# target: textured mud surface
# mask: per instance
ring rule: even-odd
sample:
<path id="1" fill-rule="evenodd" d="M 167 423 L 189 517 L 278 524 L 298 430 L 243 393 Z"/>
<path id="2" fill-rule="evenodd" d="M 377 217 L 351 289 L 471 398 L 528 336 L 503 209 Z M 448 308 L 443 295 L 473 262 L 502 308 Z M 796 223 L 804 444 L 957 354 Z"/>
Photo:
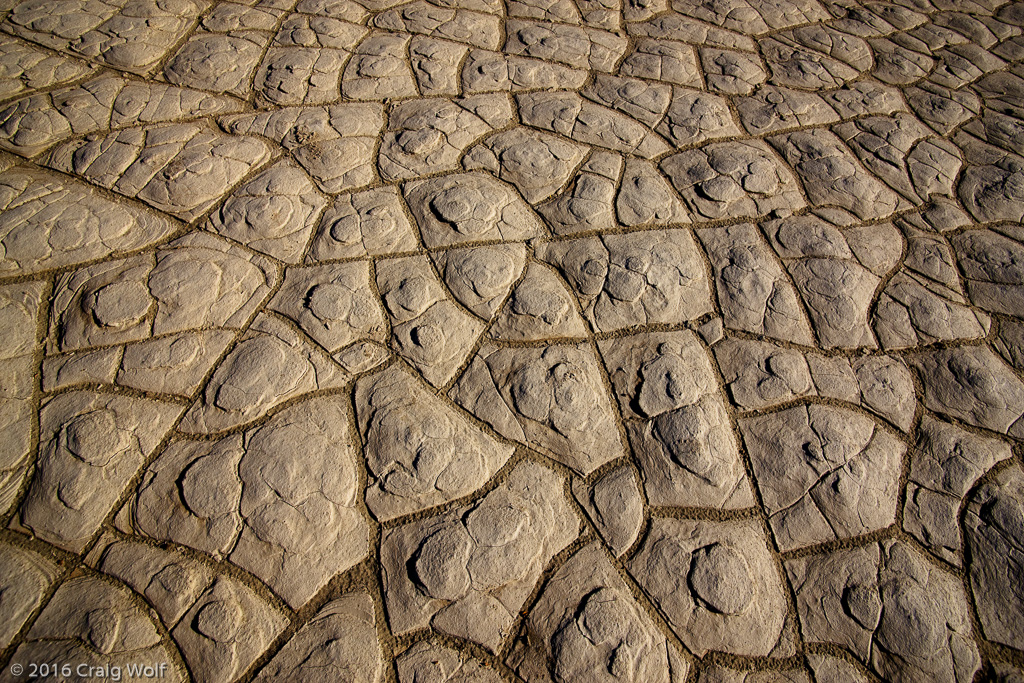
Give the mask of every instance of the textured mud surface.
<path id="1" fill-rule="evenodd" d="M 0 680 L 127 680 L 130 665 L 165 666 L 163 680 L 208 683 L 303 681 L 378 683 L 1024 682 L 1024 4 L 987 0 L 340 0 L 0 0 Z"/>

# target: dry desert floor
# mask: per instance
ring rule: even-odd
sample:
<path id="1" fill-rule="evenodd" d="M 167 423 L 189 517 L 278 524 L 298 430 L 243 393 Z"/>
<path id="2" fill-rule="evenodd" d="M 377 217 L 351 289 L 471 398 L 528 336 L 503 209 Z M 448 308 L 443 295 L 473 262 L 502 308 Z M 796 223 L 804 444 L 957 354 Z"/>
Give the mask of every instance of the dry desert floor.
<path id="1" fill-rule="evenodd" d="M 957 683 L 1024 682 L 1024 3 L 967 0 L 0 0 L 0 680 L 384 683 Z"/>

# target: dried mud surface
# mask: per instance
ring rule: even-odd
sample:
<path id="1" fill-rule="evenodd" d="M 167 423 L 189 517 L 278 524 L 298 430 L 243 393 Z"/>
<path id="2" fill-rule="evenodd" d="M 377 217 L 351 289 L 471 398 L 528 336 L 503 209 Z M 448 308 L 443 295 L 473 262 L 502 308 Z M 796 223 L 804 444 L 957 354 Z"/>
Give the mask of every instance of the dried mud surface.
<path id="1" fill-rule="evenodd" d="M 289 681 L 424 683 L 1024 682 L 1024 4 L 994 0 L 85 0 L 0 1 L 0 680 L 126 680 L 135 666 L 155 666 L 164 680 L 215 683 Z"/>

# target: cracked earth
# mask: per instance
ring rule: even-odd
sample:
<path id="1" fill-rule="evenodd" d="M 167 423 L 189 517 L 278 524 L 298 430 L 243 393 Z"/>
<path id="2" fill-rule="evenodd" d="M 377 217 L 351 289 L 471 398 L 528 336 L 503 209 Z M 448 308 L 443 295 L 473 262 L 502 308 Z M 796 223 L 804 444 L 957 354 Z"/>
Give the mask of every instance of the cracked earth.
<path id="1" fill-rule="evenodd" d="M 114 680 L 132 665 L 168 665 L 162 680 L 208 683 L 295 681 L 370 683 L 1024 682 L 1024 4 L 987 0 L 262 0 L 0 0 L 0 680 Z"/>

